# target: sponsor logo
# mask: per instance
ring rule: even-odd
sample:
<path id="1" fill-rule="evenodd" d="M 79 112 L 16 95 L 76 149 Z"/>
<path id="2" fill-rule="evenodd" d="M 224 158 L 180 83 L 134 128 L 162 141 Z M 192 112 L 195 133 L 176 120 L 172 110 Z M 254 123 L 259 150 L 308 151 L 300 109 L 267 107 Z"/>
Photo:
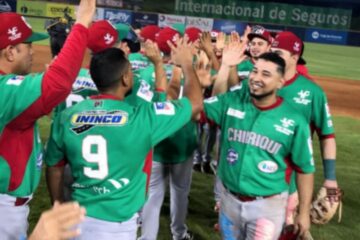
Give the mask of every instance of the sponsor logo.
<path id="1" fill-rule="evenodd" d="M 131 15 L 129 13 L 121 12 L 110 11 L 106 11 L 105 14 L 105 19 L 107 19 L 113 22 L 118 23 L 129 23 Z"/>
<path id="2" fill-rule="evenodd" d="M 227 112 L 227 115 L 232 116 L 239 119 L 244 119 L 245 115 L 245 112 L 242 112 L 242 111 L 231 108 L 229 108 Z"/>
<path id="3" fill-rule="evenodd" d="M 126 178 L 122 178 L 120 179 L 119 180 L 119 181 L 112 179 L 108 179 L 108 180 L 116 189 L 120 189 L 120 188 L 124 187 L 130 183 L 130 180 Z"/>
<path id="4" fill-rule="evenodd" d="M 8 1 L 0 1 L 0 12 L 11 12 L 12 8 L 11 10 L 11 6 L 6 2 Z"/>
<path id="5" fill-rule="evenodd" d="M 208 104 L 214 103 L 218 101 L 218 98 L 215 96 L 208 98 L 203 101 L 206 103 L 210 103 Z"/>
<path id="6" fill-rule="evenodd" d="M 312 34 L 312 38 L 314 39 L 318 39 L 320 35 L 318 31 L 314 31 Z"/>
<path id="7" fill-rule="evenodd" d="M 302 90 L 296 94 L 300 95 L 298 97 L 294 97 L 293 99 L 296 103 L 300 104 L 307 105 L 312 102 L 311 101 L 310 99 L 306 99 L 310 96 L 310 91 L 306 91 Z"/>
<path id="8" fill-rule="evenodd" d="M 104 186 L 99 186 L 101 187 L 95 186 L 92 187 L 92 188 L 95 193 L 100 195 L 110 193 L 111 191 Z"/>
<path id="9" fill-rule="evenodd" d="M 72 87 L 72 92 L 75 93 L 79 92 L 85 89 L 88 90 L 92 90 L 97 91 L 97 90 L 96 86 L 91 78 L 87 77 L 77 77 Z"/>
<path id="10" fill-rule="evenodd" d="M 295 121 L 291 119 L 284 118 L 280 120 L 280 121 L 282 125 L 279 125 L 275 124 L 274 126 L 276 130 L 277 131 L 282 133 L 286 135 L 290 135 L 295 133 L 290 129 L 289 128 L 294 126 L 295 122 Z"/>
<path id="11" fill-rule="evenodd" d="M 23 81 L 25 79 L 24 76 L 16 76 L 14 77 L 13 77 L 7 80 L 6 85 L 14 85 L 19 86 Z"/>
<path id="12" fill-rule="evenodd" d="M 137 96 L 149 102 L 152 100 L 154 94 L 151 90 L 151 86 L 146 82 L 142 80 L 140 83 L 140 87 L 137 92 Z"/>
<path id="13" fill-rule="evenodd" d="M 235 150 L 231 148 L 231 149 L 228 150 L 227 154 L 227 158 L 226 158 L 228 162 L 230 165 L 234 165 L 238 160 L 238 154 Z"/>
<path id="14" fill-rule="evenodd" d="M 16 41 L 14 40 L 21 38 L 22 34 L 21 32 L 18 32 L 18 28 L 15 26 L 13 27 L 7 30 L 9 31 L 7 32 L 9 35 L 8 39 L 12 41 Z"/>
<path id="15" fill-rule="evenodd" d="M 71 118 L 71 124 L 75 127 L 70 130 L 74 131 L 77 134 L 84 132 L 95 126 L 121 126 L 125 125 L 128 121 L 128 114 L 125 112 L 117 110 L 113 111 L 106 111 L 103 110 L 99 111 L 90 111 L 79 113 L 74 114 Z"/>
<path id="16" fill-rule="evenodd" d="M 260 162 L 258 165 L 258 169 L 262 172 L 269 173 L 273 173 L 277 171 L 278 170 L 278 166 L 275 162 L 268 160 L 267 160 Z"/>
<path id="17" fill-rule="evenodd" d="M 159 15 L 159 27 L 163 27 L 172 26 L 174 24 L 185 24 L 185 19 L 187 19 L 183 16 L 169 15 L 160 14 L 162 15 Z"/>
<path id="18" fill-rule="evenodd" d="M 186 19 L 186 23 L 187 27 L 193 26 L 198 28 L 204 31 L 211 31 L 213 27 L 213 19 L 203 18 L 191 17 L 187 17 Z"/>
<path id="19" fill-rule="evenodd" d="M 154 103 L 155 113 L 158 115 L 174 115 L 175 113 L 175 109 L 174 105 L 170 102 L 156 102 L 158 103 Z"/>

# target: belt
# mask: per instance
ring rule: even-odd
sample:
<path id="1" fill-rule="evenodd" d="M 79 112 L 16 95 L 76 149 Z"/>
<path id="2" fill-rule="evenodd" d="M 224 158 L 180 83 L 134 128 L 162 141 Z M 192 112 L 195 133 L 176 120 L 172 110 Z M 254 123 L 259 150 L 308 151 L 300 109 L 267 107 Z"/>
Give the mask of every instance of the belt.
<path id="1" fill-rule="evenodd" d="M 257 200 L 265 199 L 270 198 L 276 195 L 278 195 L 278 194 L 266 196 L 248 196 L 242 195 L 238 193 L 232 191 L 224 185 L 223 185 L 226 190 L 232 195 L 239 200 L 243 202 L 249 202 Z"/>
<path id="2" fill-rule="evenodd" d="M 23 198 L 17 197 L 14 203 L 14 206 L 20 206 L 27 205 L 29 202 L 30 198 Z"/>

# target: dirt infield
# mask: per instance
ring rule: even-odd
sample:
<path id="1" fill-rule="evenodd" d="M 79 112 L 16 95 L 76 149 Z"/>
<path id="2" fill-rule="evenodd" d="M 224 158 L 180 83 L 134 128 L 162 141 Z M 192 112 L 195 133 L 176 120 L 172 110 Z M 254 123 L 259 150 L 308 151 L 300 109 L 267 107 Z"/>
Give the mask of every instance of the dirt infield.
<path id="1" fill-rule="evenodd" d="M 329 77 L 319 77 L 314 77 L 316 83 L 318 83 L 325 91 L 329 100 L 329 104 L 333 115 L 351 116 L 355 118 L 360 119 L 360 101 L 355 97 L 360 95 L 360 81 L 351 80 L 347 80 L 337 79 Z M 48 46 L 34 45 L 34 51 L 35 53 L 33 67 L 33 71 L 44 71 L 45 67 L 45 64 L 50 62 L 51 58 L 50 50 Z M 84 61 L 85 66 L 89 61 L 89 55 L 88 52 Z"/>

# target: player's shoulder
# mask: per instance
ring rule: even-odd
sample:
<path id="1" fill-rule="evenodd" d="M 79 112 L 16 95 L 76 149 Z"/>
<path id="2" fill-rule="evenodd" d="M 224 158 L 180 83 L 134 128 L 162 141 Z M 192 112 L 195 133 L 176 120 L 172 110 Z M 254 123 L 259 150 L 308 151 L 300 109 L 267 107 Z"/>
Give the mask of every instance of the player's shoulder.
<path id="1" fill-rule="evenodd" d="M 292 104 L 287 101 L 284 100 L 281 105 L 282 110 L 281 110 L 287 118 L 297 120 L 295 121 L 301 124 L 305 124 L 308 125 L 307 121 L 304 114 L 297 108 Z"/>
<path id="2" fill-rule="evenodd" d="M 299 74 L 296 80 L 297 81 L 299 86 L 305 87 L 315 92 L 324 92 L 322 88 L 317 83 L 312 80 L 308 78 L 304 75 Z"/>

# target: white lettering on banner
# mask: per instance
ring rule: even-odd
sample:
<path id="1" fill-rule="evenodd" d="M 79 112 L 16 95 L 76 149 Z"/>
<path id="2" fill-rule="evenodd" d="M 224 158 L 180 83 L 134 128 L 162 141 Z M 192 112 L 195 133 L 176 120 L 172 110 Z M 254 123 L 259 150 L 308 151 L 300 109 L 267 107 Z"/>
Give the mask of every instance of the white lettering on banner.
<path id="1" fill-rule="evenodd" d="M 270 137 L 263 136 L 254 132 L 246 131 L 233 128 L 229 128 L 228 131 L 228 139 L 229 141 L 238 142 L 251 145 L 259 148 L 268 152 L 272 154 L 277 154 L 283 145 L 269 138 Z"/>
<path id="2" fill-rule="evenodd" d="M 118 20 L 120 22 L 128 22 L 129 18 L 130 18 L 130 14 L 129 14 L 122 12 L 117 12 L 107 11 L 105 14 L 105 19 L 110 20 Z"/>
<path id="3" fill-rule="evenodd" d="M 214 20 L 209 18 L 205 18 L 191 17 L 186 17 L 186 26 L 189 27 L 196 27 L 202 30 L 203 31 L 211 31 L 213 27 Z"/>

